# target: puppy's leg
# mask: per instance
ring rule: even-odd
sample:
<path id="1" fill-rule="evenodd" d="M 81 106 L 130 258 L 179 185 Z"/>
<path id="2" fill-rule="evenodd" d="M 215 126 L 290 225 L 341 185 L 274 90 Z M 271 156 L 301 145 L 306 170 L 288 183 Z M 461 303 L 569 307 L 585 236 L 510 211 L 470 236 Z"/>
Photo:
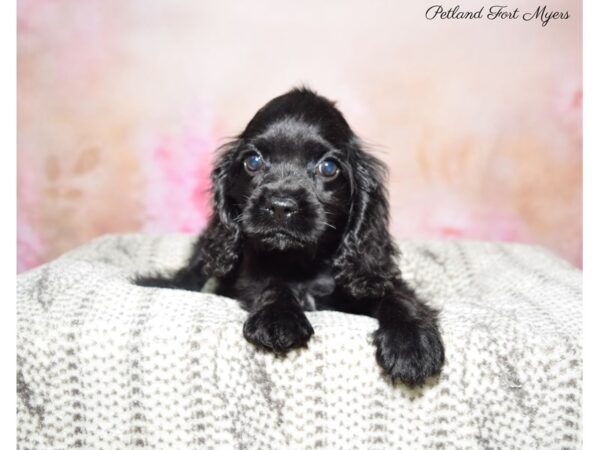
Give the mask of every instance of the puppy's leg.
<path id="1" fill-rule="evenodd" d="M 151 287 L 179 289 L 194 291 L 201 291 L 208 278 L 202 274 L 202 265 L 199 266 L 191 266 L 185 267 L 170 275 L 159 274 L 153 275 L 137 275 L 133 280 L 134 284 L 145 287 Z"/>
<path id="2" fill-rule="evenodd" d="M 297 300 L 289 288 L 272 286 L 264 290 L 257 302 L 255 299 L 248 318 L 244 324 L 243 331 L 244 337 L 250 342 L 258 347 L 280 354 L 284 354 L 291 349 L 304 346 L 315 332 Z"/>
<path id="3" fill-rule="evenodd" d="M 439 374 L 444 363 L 444 348 L 437 324 L 437 312 L 428 306 L 417 297 L 415 293 L 401 282 L 398 282 L 392 291 L 381 300 L 374 313 L 379 322 L 379 327 L 374 335 L 376 347 L 376 357 L 379 364 L 394 381 L 398 380 L 410 386 L 421 385 L 426 378 Z"/>
<path id="4" fill-rule="evenodd" d="M 235 272 L 240 251 L 238 246 L 239 234 L 223 224 L 218 215 L 214 215 L 204 231 L 197 239 L 194 245 L 190 256 L 185 266 L 172 274 L 159 274 L 155 273 L 135 276 L 133 282 L 140 286 L 180 289 L 195 291 L 200 291 L 208 279 L 212 277 L 220 280 L 225 279 Z"/>

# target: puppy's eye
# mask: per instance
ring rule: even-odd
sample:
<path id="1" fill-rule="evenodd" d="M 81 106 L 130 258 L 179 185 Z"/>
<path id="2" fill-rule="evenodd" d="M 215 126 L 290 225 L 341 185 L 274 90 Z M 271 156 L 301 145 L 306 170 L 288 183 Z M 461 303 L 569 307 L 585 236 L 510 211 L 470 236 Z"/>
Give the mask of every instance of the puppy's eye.
<path id="1" fill-rule="evenodd" d="M 339 172 L 339 168 L 336 162 L 330 159 L 326 159 L 318 164 L 316 168 L 317 174 L 326 178 L 332 178 L 336 176 Z"/>
<path id="2" fill-rule="evenodd" d="M 260 170 L 264 165 L 264 161 L 260 155 L 256 153 L 249 154 L 244 160 L 244 166 L 247 172 L 252 174 Z"/>

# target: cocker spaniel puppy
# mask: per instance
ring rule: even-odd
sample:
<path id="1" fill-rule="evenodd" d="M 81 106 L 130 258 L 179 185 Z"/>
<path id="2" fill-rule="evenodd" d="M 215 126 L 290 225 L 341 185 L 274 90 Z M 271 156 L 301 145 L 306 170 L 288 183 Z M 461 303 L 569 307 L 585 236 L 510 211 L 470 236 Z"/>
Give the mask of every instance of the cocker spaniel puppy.
<path id="1" fill-rule="evenodd" d="M 426 378 L 440 373 L 444 360 L 444 348 L 438 328 L 436 312 L 422 301 L 403 281 L 396 261 L 399 253 L 388 231 L 388 204 L 384 185 L 385 165 L 366 151 L 334 103 L 305 88 L 299 88 L 273 99 L 260 109 L 237 138 L 222 149 L 211 175 L 214 213 L 205 231 L 199 236 L 187 265 L 170 277 L 138 277 L 138 285 L 198 290 L 213 276 L 218 282 L 218 294 L 237 299 L 249 313 L 243 328 L 244 337 L 257 347 L 280 354 L 305 345 L 314 332 L 304 312 L 328 309 L 374 317 L 380 323 L 374 337 L 377 362 L 391 378 L 412 385 L 421 384 Z"/>

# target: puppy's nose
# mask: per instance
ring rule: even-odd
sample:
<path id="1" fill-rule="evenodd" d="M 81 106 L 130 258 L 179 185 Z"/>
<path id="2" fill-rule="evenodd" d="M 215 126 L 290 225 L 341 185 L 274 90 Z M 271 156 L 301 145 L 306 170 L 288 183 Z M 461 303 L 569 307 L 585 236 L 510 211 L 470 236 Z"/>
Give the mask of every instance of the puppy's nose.
<path id="1" fill-rule="evenodd" d="M 278 221 L 282 221 L 290 217 L 298 211 L 298 205 L 296 201 L 290 198 L 280 197 L 272 197 L 269 204 L 268 208 L 269 212 L 273 215 L 274 219 Z"/>

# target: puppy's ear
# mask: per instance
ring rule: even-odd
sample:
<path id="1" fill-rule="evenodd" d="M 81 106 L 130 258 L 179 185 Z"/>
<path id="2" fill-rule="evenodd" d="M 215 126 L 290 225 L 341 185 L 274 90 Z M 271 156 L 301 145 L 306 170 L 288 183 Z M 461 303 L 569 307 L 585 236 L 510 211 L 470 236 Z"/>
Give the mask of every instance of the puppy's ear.
<path id="1" fill-rule="evenodd" d="M 235 216 L 235 210 L 226 194 L 230 181 L 230 176 L 233 160 L 239 144 L 239 139 L 227 144 L 220 149 L 220 153 L 211 174 L 212 190 L 212 200 L 213 212 L 207 227 L 197 240 L 189 265 L 201 268 L 203 274 L 207 277 L 224 277 L 234 268 L 240 254 L 240 232 L 238 223 L 234 220 Z"/>
<path id="2" fill-rule="evenodd" d="M 386 167 L 381 161 L 366 152 L 356 139 L 349 154 L 352 171 L 352 203 L 349 219 L 341 245 L 333 263 L 336 282 L 343 289 L 356 298 L 379 297 L 393 287 L 393 283 L 400 275 L 396 260 L 398 251 L 388 231 L 389 209 L 386 190 L 383 183 L 386 176 Z"/>

